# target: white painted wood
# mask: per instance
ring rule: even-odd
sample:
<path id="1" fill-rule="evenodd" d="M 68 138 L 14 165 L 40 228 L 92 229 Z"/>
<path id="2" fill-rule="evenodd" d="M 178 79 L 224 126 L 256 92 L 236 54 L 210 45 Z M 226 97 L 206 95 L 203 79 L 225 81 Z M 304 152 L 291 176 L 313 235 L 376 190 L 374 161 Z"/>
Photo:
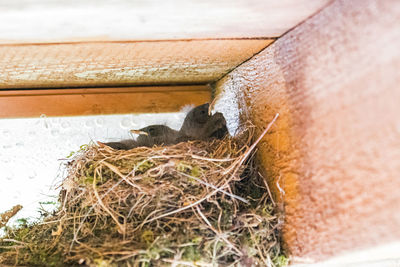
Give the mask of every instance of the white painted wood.
<path id="1" fill-rule="evenodd" d="M 326 5 L 331 0 L 218 0 L 116 0 L 112 1 L 102 0 L 0 0 L 0 43 L 19 42 L 39 42 L 95 40 L 147 40 L 170 39 L 214 38 L 278 37 L 310 16 Z"/>
<path id="2" fill-rule="evenodd" d="M 345 267 L 400 267 L 400 258 L 399 254 L 400 248 L 400 242 L 394 242 L 388 244 L 377 246 L 371 248 L 353 251 L 332 258 L 326 261 L 312 264 L 295 264 L 290 267 L 338 267 L 336 266 Z"/>

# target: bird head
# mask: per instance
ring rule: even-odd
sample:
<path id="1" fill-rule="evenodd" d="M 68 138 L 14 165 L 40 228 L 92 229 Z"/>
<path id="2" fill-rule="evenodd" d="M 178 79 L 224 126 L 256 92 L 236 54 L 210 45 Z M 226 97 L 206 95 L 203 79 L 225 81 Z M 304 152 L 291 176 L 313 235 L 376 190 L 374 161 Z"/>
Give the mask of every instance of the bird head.
<path id="1" fill-rule="evenodd" d="M 209 113 L 209 103 L 205 103 L 207 104 L 204 104 L 194 108 L 193 110 L 188 113 L 188 117 L 198 123 L 199 123 L 203 124 L 207 122 L 207 120 L 211 117 Z"/>
<path id="2" fill-rule="evenodd" d="M 222 138 L 228 132 L 226 126 L 226 122 L 222 114 L 218 112 L 213 115 L 209 113 L 210 106 L 209 102 L 205 104 L 201 105 L 194 108 L 188 113 L 184 121 L 180 130 L 180 135 L 188 138 L 188 140 L 193 139 L 202 139 L 202 140 L 214 137 L 218 138 Z"/>
<path id="3" fill-rule="evenodd" d="M 185 118 L 180 131 L 184 134 L 190 136 L 192 131 L 194 131 L 199 128 L 207 122 L 211 116 L 210 116 L 208 111 L 209 107 L 209 103 L 208 103 L 201 105 L 194 108 L 187 114 Z"/>
<path id="4" fill-rule="evenodd" d="M 138 144 L 141 146 L 149 146 L 165 144 L 170 144 L 174 143 L 177 137 L 177 131 L 176 131 L 165 125 L 152 125 L 136 130 L 131 130 L 131 132 L 139 135 L 137 139 Z"/>

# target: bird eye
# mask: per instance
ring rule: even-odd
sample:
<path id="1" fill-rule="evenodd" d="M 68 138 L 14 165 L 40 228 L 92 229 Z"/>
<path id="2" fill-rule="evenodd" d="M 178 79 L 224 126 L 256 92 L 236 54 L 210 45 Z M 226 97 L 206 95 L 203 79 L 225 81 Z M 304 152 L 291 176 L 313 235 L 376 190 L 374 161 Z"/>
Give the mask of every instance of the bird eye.
<path id="1" fill-rule="evenodd" d="M 208 119 L 209 118 L 208 113 L 206 109 L 199 109 L 195 111 L 193 115 L 194 115 L 193 118 L 196 123 L 199 123 L 204 124 Z"/>
<path id="2" fill-rule="evenodd" d="M 155 129 L 153 128 L 149 128 L 149 131 L 150 135 L 154 135 L 155 133 Z"/>

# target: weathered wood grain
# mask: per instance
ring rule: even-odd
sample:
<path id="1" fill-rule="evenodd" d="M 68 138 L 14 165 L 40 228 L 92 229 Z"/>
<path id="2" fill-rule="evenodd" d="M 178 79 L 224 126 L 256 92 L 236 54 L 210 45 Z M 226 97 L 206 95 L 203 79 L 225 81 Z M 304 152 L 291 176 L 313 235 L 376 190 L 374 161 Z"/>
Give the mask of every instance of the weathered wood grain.
<path id="1" fill-rule="evenodd" d="M 86 87 L 144 85 L 187 84 L 204 84 L 216 80 L 245 60 L 249 58 L 271 43 L 272 39 L 258 39 L 256 40 L 214 40 L 180 41 L 134 42 L 104 42 L 15 45 L 0 45 L 0 88 L 44 88 L 67 87 Z"/>
<path id="2" fill-rule="evenodd" d="M 211 89 L 207 86 L 153 86 L 150 87 L 91 88 L 34 90 L 16 90 L 0 91 L 0 118 L 34 117 L 38 117 L 42 115 L 49 116 L 65 116 L 88 115 L 110 114 L 143 113 L 175 112 L 180 110 L 183 106 L 188 104 L 199 105 L 210 101 L 211 95 Z"/>
<path id="3" fill-rule="evenodd" d="M 143 1 L 117 0 L 113 1 L 101 0 L 78 0 L 62 1 L 40 0 L 36 1 L 28 0 L 22 0 L 16 1 L 6 0 L 0 2 L 0 43 L 41 42 L 56 42 L 98 40 L 146 40 L 179 39 L 220 38 L 278 37 L 323 7 L 330 0 L 251 0 L 222 0 L 218 1 L 206 0 L 201 1 L 191 0 L 149 0 Z"/>
<path id="4" fill-rule="evenodd" d="M 215 84 L 220 95 L 215 107 L 223 112 L 232 128 L 237 128 L 238 122 L 250 118 L 261 131 L 278 111 L 281 115 L 271 133 L 265 137 L 259 148 L 259 158 L 265 170 L 269 183 L 285 208 L 284 238 L 291 254 L 297 258 L 318 260 L 354 250 L 400 240 L 400 115 L 400 2 L 396 0 L 381 1 L 377 0 L 357 0 L 353 1 L 336 1 L 316 15 L 280 38 L 276 42 Z"/>

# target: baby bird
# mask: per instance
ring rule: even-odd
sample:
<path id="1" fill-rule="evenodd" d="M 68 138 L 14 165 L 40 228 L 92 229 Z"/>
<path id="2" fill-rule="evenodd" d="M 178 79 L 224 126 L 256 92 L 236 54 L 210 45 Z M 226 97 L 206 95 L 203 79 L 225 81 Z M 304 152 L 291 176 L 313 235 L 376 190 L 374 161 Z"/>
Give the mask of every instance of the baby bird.
<path id="1" fill-rule="evenodd" d="M 131 132 L 139 135 L 136 141 L 131 139 L 123 140 L 116 142 L 109 142 L 104 144 L 117 150 L 128 150 L 133 148 L 142 146 L 151 147 L 154 145 L 160 145 L 165 144 L 163 145 L 173 144 L 177 142 L 178 132 L 164 125 L 152 125 L 136 130 L 131 130 Z"/>
<path id="2" fill-rule="evenodd" d="M 179 139 L 183 141 L 188 140 L 206 140 L 212 138 L 223 138 L 228 132 L 225 119 L 222 113 L 217 112 L 213 115 L 209 115 L 209 103 L 204 104 L 194 108 L 188 113 L 185 119 L 179 132 L 180 137 Z"/>
<path id="3" fill-rule="evenodd" d="M 191 140 L 207 140 L 213 138 L 222 139 L 228 132 L 224 116 L 218 112 L 213 115 L 209 115 L 209 102 L 192 109 L 185 118 L 180 131 L 174 130 L 164 125 L 152 125 L 136 130 L 131 130 L 131 132 L 139 135 L 137 139 L 135 140 L 130 139 L 117 142 L 109 142 L 104 144 L 118 150 L 128 150 L 139 146 L 151 147 L 155 145 L 169 145 Z"/>
<path id="4" fill-rule="evenodd" d="M 167 145 L 176 143 L 179 136 L 178 131 L 174 130 L 167 126 L 163 125 L 151 125 L 138 130 L 131 130 L 132 133 L 140 134 L 139 135 L 136 141 L 137 141 L 137 146 L 145 146 L 150 147 L 154 145 Z"/>

